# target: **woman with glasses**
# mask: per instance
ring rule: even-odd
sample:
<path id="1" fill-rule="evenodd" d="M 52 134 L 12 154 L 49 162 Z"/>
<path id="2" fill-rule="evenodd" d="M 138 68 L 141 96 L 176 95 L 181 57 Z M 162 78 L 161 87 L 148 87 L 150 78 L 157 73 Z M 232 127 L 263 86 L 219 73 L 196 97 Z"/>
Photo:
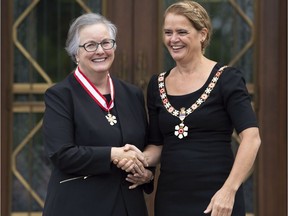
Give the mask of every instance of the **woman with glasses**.
<path id="1" fill-rule="evenodd" d="M 125 180 L 126 172 L 114 165 L 111 161 L 125 159 L 132 161 L 130 171 L 145 173 L 148 179 L 152 177 L 152 172 L 144 168 L 145 162 L 144 157 L 140 150 L 144 149 L 146 142 L 146 134 L 147 124 L 143 93 L 139 88 L 124 82 L 110 75 L 109 70 L 114 60 L 116 45 L 116 26 L 99 14 L 88 13 L 77 18 L 70 27 L 66 44 L 66 50 L 77 65 L 74 71 L 61 82 L 48 89 L 45 94 L 45 103 L 46 107 L 43 124 L 43 132 L 46 152 L 52 162 L 53 168 L 49 183 L 43 216 L 93 216 L 97 215 L 106 216 L 147 216 L 147 211 L 143 195 L 143 188 L 148 194 L 152 189 L 152 184 L 148 184 L 130 191 L 131 183 Z M 132 144 L 138 150 L 130 151 L 124 151 L 124 144 Z"/>

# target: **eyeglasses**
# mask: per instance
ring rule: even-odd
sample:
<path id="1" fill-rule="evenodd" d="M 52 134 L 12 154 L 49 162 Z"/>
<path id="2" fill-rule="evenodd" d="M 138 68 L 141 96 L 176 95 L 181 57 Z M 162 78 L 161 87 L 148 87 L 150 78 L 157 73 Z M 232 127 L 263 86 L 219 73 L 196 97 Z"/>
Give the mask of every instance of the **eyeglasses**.
<path id="1" fill-rule="evenodd" d="M 87 52 L 95 52 L 98 48 L 100 44 L 101 46 L 104 50 L 109 50 L 113 48 L 116 42 L 115 40 L 111 39 L 106 39 L 100 42 L 101 43 L 93 42 L 88 42 L 82 45 L 79 45 L 79 47 L 83 47 Z"/>

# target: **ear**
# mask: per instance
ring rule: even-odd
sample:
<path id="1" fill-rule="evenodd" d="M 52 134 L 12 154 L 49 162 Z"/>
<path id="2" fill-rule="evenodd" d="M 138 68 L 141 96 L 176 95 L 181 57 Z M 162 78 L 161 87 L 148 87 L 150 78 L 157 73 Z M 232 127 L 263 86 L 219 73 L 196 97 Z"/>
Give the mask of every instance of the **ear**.
<path id="1" fill-rule="evenodd" d="M 201 41 L 205 41 L 207 37 L 208 31 L 208 29 L 206 28 L 202 28 L 200 31 L 201 37 Z"/>
<path id="2" fill-rule="evenodd" d="M 75 57 L 76 62 L 79 62 L 78 50 L 77 52 L 74 57 Z"/>

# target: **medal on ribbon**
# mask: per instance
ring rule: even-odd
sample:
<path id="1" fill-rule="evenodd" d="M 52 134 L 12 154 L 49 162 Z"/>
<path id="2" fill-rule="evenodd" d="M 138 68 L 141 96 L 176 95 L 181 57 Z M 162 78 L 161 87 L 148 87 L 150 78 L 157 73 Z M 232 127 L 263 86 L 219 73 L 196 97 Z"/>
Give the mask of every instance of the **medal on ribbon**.
<path id="1" fill-rule="evenodd" d="M 74 73 L 74 75 L 76 79 L 81 85 L 85 90 L 92 98 L 103 110 L 107 111 L 107 115 L 105 116 L 107 120 L 111 126 L 115 125 L 117 122 L 116 116 L 112 115 L 110 111 L 114 106 L 114 86 L 111 78 L 109 74 L 107 76 L 110 89 L 111 99 L 109 103 L 108 103 L 106 99 L 98 90 L 94 85 L 81 71 L 79 67 L 77 67 Z"/>

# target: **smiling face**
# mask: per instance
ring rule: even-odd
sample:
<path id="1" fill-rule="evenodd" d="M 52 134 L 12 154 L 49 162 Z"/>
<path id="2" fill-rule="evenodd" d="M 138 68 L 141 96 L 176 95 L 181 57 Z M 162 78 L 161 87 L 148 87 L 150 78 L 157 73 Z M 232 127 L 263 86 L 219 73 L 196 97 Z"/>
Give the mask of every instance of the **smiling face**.
<path id="1" fill-rule="evenodd" d="M 109 70 L 114 60 L 115 54 L 115 47 L 109 50 L 105 50 L 99 45 L 96 51 L 92 52 L 88 52 L 82 47 L 80 47 L 76 55 L 76 59 L 80 68 L 85 74 L 102 73 L 107 73 Z M 103 24 L 95 24 L 93 25 L 89 25 L 81 29 L 79 33 L 80 43 L 82 45 L 88 42 L 95 42 L 99 43 L 106 39 L 112 39 L 107 27 Z"/>
<path id="2" fill-rule="evenodd" d="M 168 13 L 164 20 L 163 33 L 163 39 L 164 43 L 173 59 L 177 62 L 189 62 L 193 57 L 198 55 L 202 55 L 202 50 L 201 43 L 206 37 L 207 30 L 204 28 L 200 31 L 196 30 L 191 23 L 185 16 L 179 15 L 172 13 Z"/>

